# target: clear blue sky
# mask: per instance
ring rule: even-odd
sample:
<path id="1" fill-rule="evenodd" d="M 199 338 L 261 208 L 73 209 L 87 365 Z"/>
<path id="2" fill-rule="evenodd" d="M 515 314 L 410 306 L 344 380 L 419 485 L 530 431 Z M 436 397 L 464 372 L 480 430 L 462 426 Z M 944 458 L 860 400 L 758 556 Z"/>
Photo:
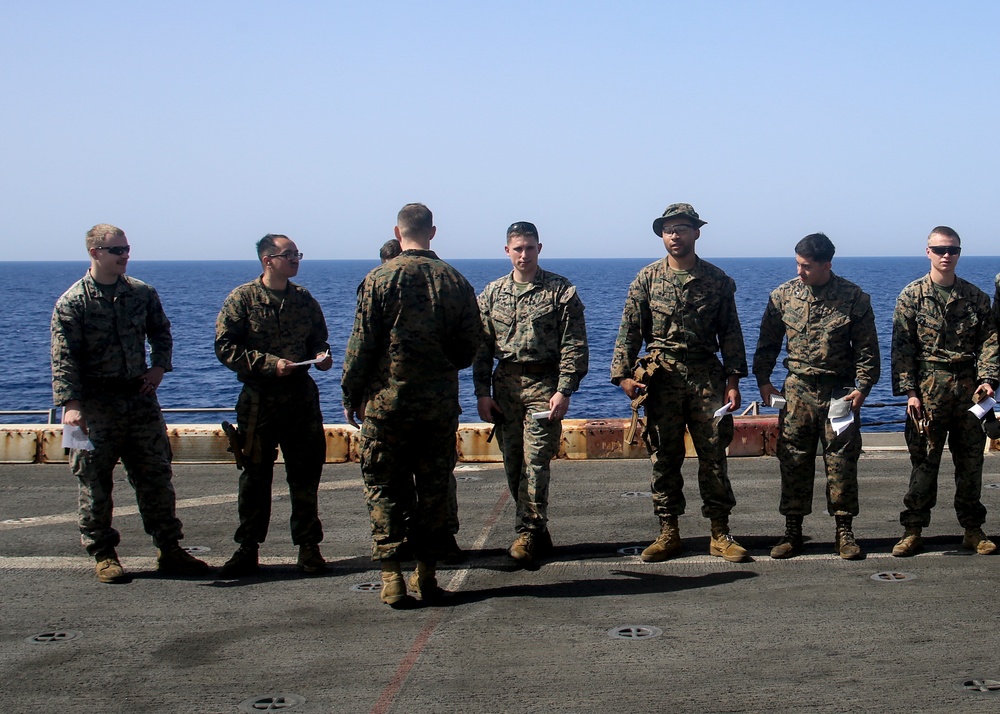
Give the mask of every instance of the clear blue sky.
<path id="1" fill-rule="evenodd" d="M 958 230 L 969 255 L 998 255 L 996 208 L 1000 167 L 1000 3 L 994 2 L 356 2 L 5 2 L 0 13 L 0 81 L 3 95 L 0 194 L 5 260 L 84 259 L 83 234 L 96 222 L 124 227 L 138 259 L 253 258 L 253 242 L 267 231 L 288 233 L 310 258 L 372 258 L 390 232 L 400 205 L 421 200 L 433 209 L 439 232 L 432 246 L 445 258 L 501 257 L 505 227 L 516 219 L 536 222 L 549 257 L 659 257 L 664 249 L 649 227 L 669 202 L 690 201 L 708 222 L 697 249 L 704 257 L 791 256 L 793 243 L 809 232 L 826 231 L 843 255 L 919 255 L 928 229 L 944 223 Z"/>

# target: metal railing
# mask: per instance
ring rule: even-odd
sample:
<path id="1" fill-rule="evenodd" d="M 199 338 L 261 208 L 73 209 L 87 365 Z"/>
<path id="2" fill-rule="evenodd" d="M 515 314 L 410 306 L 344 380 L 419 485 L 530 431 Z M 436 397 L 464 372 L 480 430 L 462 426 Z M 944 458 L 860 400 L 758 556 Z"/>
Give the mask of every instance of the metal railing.
<path id="1" fill-rule="evenodd" d="M 46 424 L 58 424 L 62 422 L 59 416 L 60 408 L 54 407 L 46 410 L 0 410 L 0 417 L 7 416 L 43 416 L 47 418 Z M 214 407 L 208 407 L 206 408 L 162 408 L 162 412 L 167 413 L 233 413 L 236 408 Z"/>

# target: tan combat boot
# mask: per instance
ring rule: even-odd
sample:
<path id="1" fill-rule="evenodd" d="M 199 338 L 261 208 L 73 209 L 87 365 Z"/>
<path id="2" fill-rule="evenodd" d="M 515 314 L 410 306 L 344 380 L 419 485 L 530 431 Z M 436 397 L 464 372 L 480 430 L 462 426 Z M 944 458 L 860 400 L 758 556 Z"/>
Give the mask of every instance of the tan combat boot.
<path id="1" fill-rule="evenodd" d="M 974 550 L 981 555 L 987 555 L 995 553 L 996 549 L 995 543 L 988 538 L 980 527 L 974 528 L 966 528 L 962 544 L 962 548 Z"/>
<path id="2" fill-rule="evenodd" d="M 429 603 L 440 601 L 444 595 L 444 590 L 439 587 L 436 578 L 436 563 L 432 561 L 418 561 L 415 570 L 408 580 L 408 587 L 423 601 Z"/>
<path id="3" fill-rule="evenodd" d="M 729 562 L 743 562 L 749 560 L 748 552 L 730 535 L 728 519 L 712 519 L 711 526 L 710 556 L 720 557 Z"/>
<path id="4" fill-rule="evenodd" d="M 383 602 L 394 608 L 404 608 L 412 605 L 412 599 L 407 594 L 406 584 L 402 575 L 399 560 L 383 560 L 381 577 L 382 581 L 382 586 L 380 597 Z"/>
<path id="5" fill-rule="evenodd" d="M 786 517 L 786 530 L 784 535 L 774 547 L 770 550 L 770 557 L 773 559 L 786 559 L 802 553 L 803 543 L 802 527 L 803 517 L 799 515 L 790 515 Z"/>
<path id="6" fill-rule="evenodd" d="M 327 571 L 328 567 L 317 544 L 303 544 L 299 546 L 297 562 L 297 567 L 307 574 L 319 574 Z"/>
<path id="7" fill-rule="evenodd" d="M 123 581 L 125 577 L 125 573 L 123 568 L 114 549 L 95 554 L 95 571 L 97 579 L 102 583 L 115 583 Z"/>
<path id="8" fill-rule="evenodd" d="M 892 548 L 892 555 L 896 557 L 908 557 L 917 554 L 922 549 L 922 539 L 921 535 L 922 529 L 919 527 L 906 527 L 902 539 Z"/>
<path id="9" fill-rule="evenodd" d="M 850 560 L 862 558 L 864 554 L 860 547 L 856 542 L 852 529 L 852 516 L 835 516 L 836 526 L 836 551 L 841 558 Z"/>
<path id="10" fill-rule="evenodd" d="M 661 529 L 659 537 L 649 546 L 643 550 L 640 557 L 643 562 L 661 562 L 681 553 L 684 548 L 679 533 L 677 516 L 660 517 Z"/>

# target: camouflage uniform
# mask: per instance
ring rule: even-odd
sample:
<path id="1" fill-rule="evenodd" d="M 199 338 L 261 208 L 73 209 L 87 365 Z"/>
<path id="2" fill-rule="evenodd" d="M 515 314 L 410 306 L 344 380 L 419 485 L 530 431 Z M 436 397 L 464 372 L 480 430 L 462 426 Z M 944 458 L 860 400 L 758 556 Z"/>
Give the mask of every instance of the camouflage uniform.
<path id="1" fill-rule="evenodd" d="M 787 356 L 783 363 L 789 372 L 781 392 L 788 403 L 780 415 L 777 449 L 781 473 L 781 497 L 779 511 L 784 516 L 803 516 L 811 514 L 817 442 L 822 441 L 827 481 L 827 509 L 831 516 L 855 516 L 859 513 L 857 470 L 862 444 L 857 413 L 853 425 L 837 437 L 829 423 L 828 414 L 832 394 L 837 390 L 853 391 L 855 387 L 866 396 L 880 377 L 880 353 L 870 297 L 855 284 L 831 273 L 829 282 L 822 286 L 808 286 L 798 278 L 786 282 L 772 292 L 761 322 L 760 333 L 753 364 L 753 371 L 759 385 L 768 384 L 783 342 L 787 337 Z"/>
<path id="2" fill-rule="evenodd" d="M 588 369 L 589 356 L 583 305 L 573 285 L 565 278 L 538 268 L 534 280 L 521 290 L 514 284 L 513 273 L 490 283 L 478 298 L 484 329 L 484 341 L 478 352 L 473 367 L 476 397 L 491 397 L 491 371 L 493 396 L 503 414 L 497 430 L 510 492 L 517 505 L 517 532 L 546 530 L 550 461 L 558 452 L 562 424 L 560 420 L 533 419 L 531 413 L 549 410 L 549 400 L 557 391 L 568 396 L 577 390 Z M 494 373 L 494 359 L 500 361 Z"/>
<path id="3" fill-rule="evenodd" d="M 314 359 L 317 354 L 329 351 L 327 327 L 320 305 L 305 288 L 290 282 L 280 297 L 266 287 L 260 277 L 233 290 L 223 304 L 216 323 L 215 352 L 221 362 L 236 373 L 243 386 L 236 408 L 239 432 L 251 440 L 245 447 L 245 467 L 240 475 L 238 508 L 240 523 L 233 539 L 239 544 L 265 542 L 271 511 L 271 492 L 277 449 L 281 445 L 292 508 L 290 527 L 294 545 L 315 545 L 324 539 L 318 513 L 318 487 L 326 454 L 326 443 L 318 390 L 306 367 L 301 367 L 293 374 L 281 378 L 275 374 L 279 358 L 295 362 Z"/>
<path id="4" fill-rule="evenodd" d="M 419 560 L 436 560 L 449 531 L 448 487 L 457 459 L 455 434 L 461 410 L 458 401 L 458 370 L 470 365 L 481 340 L 481 327 L 474 289 L 460 273 L 429 250 L 406 250 L 398 257 L 370 271 L 359 290 L 356 318 L 344 359 L 342 385 L 344 406 L 350 410 L 366 404 L 361 432 L 361 465 L 372 528 L 374 560 L 400 560 L 399 549 L 405 539 Z"/>
<path id="5" fill-rule="evenodd" d="M 909 418 L 904 431 L 913 469 L 899 522 L 905 527 L 925 527 L 930 523 L 931 510 L 936 503 L 938 472 L 946 439 L 956 468 L 955 507 L 960 524 L 966 528 L 978 528 L 985 522 L 986 510 L 980 499 L 985 435 L 978 420 L 968 411 L 974 391 L 980 383 L 989 382 L 995 385 L 998 378 L 997 328 L 987 295 L 969 282 L 957 277 L 946 303 L 942 302 L 928 274 L 905 287 L 898 297 L 893 318 L 892 358 L 893 393 L 901 396 L 914 389 L 921 400 L 924 413 L 929 422 L 924 435 Z"/>
<path id="6" fill-rule="evenodd" d="M 91 556 L 112 551 L 120 541 L 119 533 L 112 527 L 114 466 L 120 458 L 134 490 L 144 527 L 158 548 L 182 539 L 182 526 L 175 514 L 175 493 L 172 485 L 171 450 L 156 394 L 140 395 L 141 377 L 147 370 L 145 345 L 148 339 L 151 366 L 171 371 L 172 343 L 170 325 L 154 288 L 132 277 L 120 276 L 113 288 L 113 300 L 106 296 L 89 272 L 58 299 L 51 320 L 51 356 L 54 403 L 61 406 L 72 400 L 80 400 L 94 450 L 72 450 L 70 456 L 71 469 L 78 479 L 81 542 Z"/>
<path id="7" fill-rule="evenodd" d="M 709 519 L 726 519 L 736 503 L 727 473 L 726 450 L 734 435 L 732 415 L 716 420 L 713 413 L 724 405 L 726 379 L 731 375 L 743 377 L 747 372 L 744 343 L 735 302 L 736 283 L 720 269 L 698 257 L 685 283 L 669 266 L 667 257 L 642 269 L 629 287 L 611 366 L 611 381 L 616 385 L 631 375 L 643 341 L 660 368 L 648 382 L 646 403 L 647 427 L 646 440 L 654 471 L 651 487 L 655 514 L 661 518 L 684 514 L 686 506 L 681 469 L 685 456 L 684 427 L 689 429 L 699 460 L 698 482 L 703 503 L 702 514 Z M 715 355 L 722 352 L 722 363 Z"/>

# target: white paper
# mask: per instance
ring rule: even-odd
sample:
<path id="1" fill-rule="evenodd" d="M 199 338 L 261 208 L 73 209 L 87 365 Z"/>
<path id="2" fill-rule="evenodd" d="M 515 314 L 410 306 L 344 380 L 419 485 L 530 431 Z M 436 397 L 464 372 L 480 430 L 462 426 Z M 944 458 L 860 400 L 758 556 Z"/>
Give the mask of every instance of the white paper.
<path id="1" fill-rule="evenodd" d="M 551 414 L 551 410 L 547 411 L 542 411 L 533 413 L 532 416 L 535 420 L 548 419 Z"/>
<path id="2" fill-rule="evenodd" d="M 835 435 L 840 436 L 854 421 L 854 411 L 849 411 L 845 416 L 837 417 L 830 417 L 830 423 Z"/>
<path id="3" fill-rule="evenodd" d="M 327 357 L 330 355 L 326 354 L 322 356 L 311 360 L 292 363 L 288 366 L 292 367 L 310 365 L 317 364 L 327 359 Z"/>
<path id="4" fill-rule="evenodd" d="M 770 406 L 774 408 L 781 409 L 786 408 L 786 399 L 778 395 L 772 395 L 770 398 Z"/>
<path id="5" fill-rule="evenodd" d="M 727 402 L 726 404 L 714 413 L 714 417 L 719 418 L 723 417 L 733 412 L 733 402 Z"/>
<path id="6" fill-rule="evenodd" d="M 94 447 L 88 436 L 84 433 L 82 427 L 76 426 L 64 425 L 63 430 L 62 446 L 65 448 L 92 451 Z"/>
<path id="7" fill-rule="evenodd" d="M 977 404 L 970 408 L 969 411 L 975 415 L 977 419 L 982 419 L 986 416 L 987 412 L 992 410 L 997 403 L 995 399 L 991 397 L 986 397 Z"/>

